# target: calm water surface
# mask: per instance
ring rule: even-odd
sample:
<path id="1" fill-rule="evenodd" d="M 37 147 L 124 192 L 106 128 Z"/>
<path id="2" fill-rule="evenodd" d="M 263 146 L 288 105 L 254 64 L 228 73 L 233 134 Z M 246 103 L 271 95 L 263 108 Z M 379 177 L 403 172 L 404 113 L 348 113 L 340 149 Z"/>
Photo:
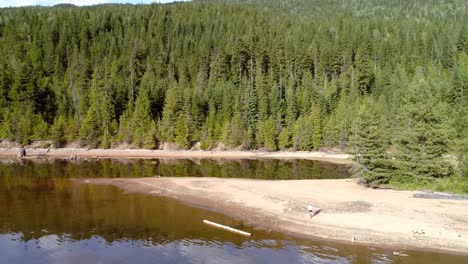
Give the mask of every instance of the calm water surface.
<path id="1" fill-rule="evenodd" d="M 0 159 L 0 175 L 21 174 L 32 174 L 36 177 L 68 178 L 127 177 L 152 177 L 157 175 L 171 177 L 212 177 L 235 178 L 276 179 L 330 179 L 347 178 L 351 175 L 348 173 L 349 167 L 344 165 L 308 160 L 283 160 L 261 159 L 245 159 L 241 160 L 223 159 L 111 159 L 98 160 L 94 159 L 81 159 L 74 161 L 56 159 L 50 160 L 45 159 L 37 160 L 22 160 L 20 164 L 17 159 Z"/>
<path id="2" fill-rule="evenodd" d="M 464 256 L 418 251 L 405 251 L 409 256 L 405 257 L 393 255 L 393 250 L 320 241 L 299 239 L 281 234 L 259 230 L 218 213 L 188 206 L 170 199 L 139 194 L 126 194 L 113 186 L 81 185 L 77 184 L 68 178 L 108 177 L 197 176 L 238 177 L 285 179 L 290 178 L 347 178 L 347 167 L 308 161 L 284 161 L 250 160 L 246 161 L 180 160 L 176 161 L 146 160 L 120 161 L 113 160 L 68 162 L 64 161 L 19 161 L 1 159 L 0 167 L 0 263 L 297 263 L 468 263 L 468 259 Z M 204 218 L 242 229 L 254 233 L 250 239 L 208 227 L 201 223 Z"/>

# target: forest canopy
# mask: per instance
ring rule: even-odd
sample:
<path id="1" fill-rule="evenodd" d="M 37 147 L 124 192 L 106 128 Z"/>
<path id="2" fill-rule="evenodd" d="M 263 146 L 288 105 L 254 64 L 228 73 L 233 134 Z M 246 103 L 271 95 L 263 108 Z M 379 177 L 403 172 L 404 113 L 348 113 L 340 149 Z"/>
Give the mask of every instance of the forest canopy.
<path id="1" fill-rule="evenodd" d="M 356 0 L 352 1 L 334 0 L 253 0 L 219 1 L 212 0 L 162 5 L 105 5 L 86 7 L 69 6 L 13 8 L 0 9 L 0 137 L 26 143 L 34 139 L 52 139 L 58 147 L 74 141 L 86 146 L 107 148 L 123 142 L 139 147 L 156 148 L 162 142 L 175 142 L 179 148 L 189 148 L 198 140 L 204 150 L 216 147 L 220 142 L 233 148 L 277 150 L 313 150 L 338 146 L 355 155 L 357 165 L 354 171 L 370 184 L 403 183 L 432 184 L 437 180 L 467 193 L 468 114 L 466 94 L 468 83 L 468 14 L 465 0 Z"/>

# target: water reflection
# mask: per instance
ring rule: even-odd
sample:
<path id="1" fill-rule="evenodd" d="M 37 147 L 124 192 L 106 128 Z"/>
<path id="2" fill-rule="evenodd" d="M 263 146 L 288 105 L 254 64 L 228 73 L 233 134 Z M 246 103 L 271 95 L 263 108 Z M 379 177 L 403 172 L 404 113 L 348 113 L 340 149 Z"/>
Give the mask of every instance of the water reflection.
<path id="1" fill-rule="evenodd" d="M 88 239 L 97 234 L 110 243 L 121 239 L 142 240 L 150 240 L 155 244 L 165 244 L 174 240 L 197 239 L 202 233 L 205 241 L 230 241 L 237 245 L 241 246 L 245 239 L 236 235 L 218 231 L 201 223 L 203 219 L 210 219 L 242 229 L 251 229 L 238 222 L 219 214 L 185 205 L 174 200 L 161 197 L 157 198 L 142 194 L 131 194 L 125 195 L 117 188 L 108 186 L 90 185 L 82 185 L 66 179 L 35 179 L 24 177 L 3 177 L 0 186 L 0 200 L 4 201 L 0 206 L 0 232 L 22 233 L 21 239 L 27 241 L 39 238 L 47 234 L 69 234 L 68 238 L 76 240 Z M 259 231 L 254 238 L 262 240 L 265 234 Z"/>
<path id="2" fill-rule="evenodd" d="M 78 184 L 67 178 L 86 177 L 97 177 L 92 174 L 98 164 L 55 162 L 33 163 L 27 160 L 22 167 L 18 163 L 0 165 L 0 241 L 0 263 L 209 263 L 468 263 L 467 258 L 462 256 L 416 251 L 406 251 L 408 257 L 394 256 L 392 250 L 320 241 L 297 239 L 278 233 L 259 230 L 223 215 L 206 210 L 192 207 L 164 197 L 155 197 L 136 193 L 126 194 L 116 187 L 95 185 Z M 218 230 L 202 224 L 204 218 L 251 232 L 254 236 L 247 238 Z M 125 169 L 125 165 L 106 160 L 101 162 L 110 169 L 98 169 L 98 176 L 115 175 Z M 149 167 L 152 161 L 128 162 L 128 172 L 138 174 L 137 165 Z"/>
<path id="3" fill-rule="evenodd" d="M 80 159 L 73 161 L 58 159 L 38 159 L 32 160 L 0 159 L 0 175 L 33 175 L 37 177 L 75 178 L 118 177 L 149 177 L 157 175 L 175 177 L 181 176 L 206 177 L 241 178 L 270 179 L 329 179 L 346 178 L 350 176 L 347 165 L 308 160 L 284 160 L 262 159 L 225 160 L 205 159 L 156 159 L 144 160 L 106 159 L 102 160 L 90 159 Z"/>

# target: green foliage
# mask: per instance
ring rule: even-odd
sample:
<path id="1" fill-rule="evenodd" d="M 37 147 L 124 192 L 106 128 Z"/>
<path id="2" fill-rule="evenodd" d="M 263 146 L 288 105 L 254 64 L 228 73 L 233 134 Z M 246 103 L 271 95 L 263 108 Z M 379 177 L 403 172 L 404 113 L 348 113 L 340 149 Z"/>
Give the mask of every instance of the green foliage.
<path id="1" fill-rule="evenodd" d="M 103 133 L 103 127 L 100 121 L 100 113 L 97 107 L 98 106 L 94 106 L 89 109 L 80 129 L 80 135 L 81 139 L 84 144 L 93 146 L 95 147 L 99 145 L 101 137 Z"/>
<path id="2" fill-rule="evenodd" d="M 135 104 L 135 108 L 132 119 L 131 123 L 132 127 L 131 129 L 133 137 L 133 143 L 140 147 L 144 145 L 148 145 L 154 148 L 156 142 L 151 139 L 155 133 L 155 123 L 152 119 L 150 109 L 151 106 L 150 103 L 148 91 L 144 90 L 140 91 Z"/>
<path id="3" fill-rule="evenodd" d="M 156 128 L 156 124 L 153 122 L 151 122 L 151 124 L 148 130 L 145 134 L 144 140 L 142 146 L 146 149 L 156 149 L 158 145 L 157 134 Z"/>
<path id="4" fill-rule="evenodd" d="M 130 116 L 131 112 L 128 108 L 120 117 L 117 139 L 120 142 L 126 142 L 128 143 L 132 141 L 133 137 L 132 124 Z"/>
<path id="5" fill-rule="evenodd" d="M 295 150 L 308 151 L 312 150 L 314 146 L 313 147 L 313 142 L 312 137 L 314 129 L 312 119 L 308 116 L 304 117 L 300 116 L 297 120 L 294 125 L 293 136 L 293 147 Z"/>
<path id="6" fill-rule="evenodd" d="M 390 184 L 398 189 L 407 190 L 432 190 L 440 192 L 451 192 L 455 193 L 464 194 L 468 193 L 468 181 L 467 177 L 459 176 L 452 176 L 454 177 L 442 178 L 419 178 L 416 180 L 411 178 L 405 177 L 393 177 L 390 182 Z"/>
<path id="7" fill-rule="evenodd" d="M 160 128 L 161 132 L 161 140 L 166 141 L 173 142 L 175 139 L 175 134 L 174 127 L 176 119 L 177 114 L 180 108 L 180 104 L 179 98 L 180 94 L 176 87 L 171 87 L 173 88 L 168 89 L 166 95 L 162 116 Z"/>
<path id="8" fill-rule="evenodd" d="M 33 128 L 33 138 L 40 139 L 47 138 L 49 131 L 48 133 L 49 128 L 48 124 L 45 122 L 41 115 L 36 115 L 36 118 L 35 123 L 36 123 Z"/>
<path id="9" fill-rule="evenodd" d="M 320 109 L 320 105 L 314 105 L 311 115 L 311 121 L 313 129 L 312 136 L 312 140 L 313 148 L 315 149 L 319 149 L 322 145 L 322 124 L 321 126 L 322 121 Z"/>
<path id="10" fill-rule="evenodd" d="M 358 166 L 356 172 L 367 183 L 373 185 L 388 183 L 391 177 L 393 167 L 393 163 L 386 151 L 388 147 L 386 140 L 381 133 L 382 129 L 381 120 L 374 110 L 369 108 L 366 104 L 361 109 L 356 119 L 353 130 L 353 152 L 355 160 Z"/>
<path id="11" fill-rule="evenodd" d="M 240 112 L 237 112 L 232 119 L 228 128 L 228 141 L 227 143 L 234 146 L 244 145 L 245 148 L 245 143 L 247 136 L 243 122 Z"/>
<path id="12" fill-rule="evenodd" d="M 292 134 L 290 128 L 288 127 L 283 127 L 279 135 L 279 141 L 278 143 L 279 149 L 284 150 L 288 149 L 288 148 L 292 147 L 292 142 L 291 137 L 292 139 Z"/>
<path id="13" fill-rule="evenodd" d="M 461 149 L 459 152 L 458 158 L 459 164 L 458 163 L 459 174 L 465 177 L 467 180 L 468 182 L 468 134 L 466 131 L 467 130 L 465 127 L 465 131 L 464 133 L 465 137 L 464 140 L 461 141 L 462 146 L 459 148 Z"/>
<path id="14" fill-rule="evenodd" d="M 311 113 L 305 116 L 300 116 L 297 120 L 294 125 L 293 138 L 293 145 L 294 149 L 305 151 L 309 151 L 318 149 L 322 144 L 322 132 L 320 114 L 320 109 L 318 105 L 314 105 L 313 109 Z"/>
<path id="15" fill-rule="evenodd" d="M 259 130 L 257 138 L 258 144 L 263 147 L 270 151 L 274 151 L 277 150 L 277 144 L 278 146 L 277 139 L 277 128 L 275 123 L 272 117 L 270 116 L 267 120 L 263 122 L 261 120 L 259 123 Z"/>
<path id="16" fill-rule="evenodd" d="M 191 144 L 188 125 L 186 118 L 183 114 L 181 114 L 176 118 L 174 131 L 175 137 L 175 143 L 177 143 L 178 147 L 182 149 L 186 149 L 190 148 Z"/>
<path id="17" fill-rule="evenodd" d="M 113 137 L 116 131 L 116 125 L 114 117 L 115 111 L 112 94 L 113 94 L 112 88 L 107 81 L 107 72 L 101 70 L 95 70 L 93 77 L 91 88 L 91 92 L 89 96 L 90 106 L 82 122 L 80 130 L 80 140 L 86 145 L 94 146 L 95 147 L 100 145 L 106 148 L 110 146 Z"/>
<path id="18" fill-rule="evenodd" d="M 398 161 L 398 168 L 401 176 L 418 177 L 447 177 L 453 174 L 453 169 L 452 165 L 444 160 L 444 156 L 448 151 L 449 140 L 447 136 L 447 128 L 444 127 L 449 110 L 447 105 L 433 95 L 428 92 L 432 89 L 437 89 L 428 83 L 423 76 L 416 76 L 411 85 L 411 89 L 402 101 L 402 110 L 404 110 L 399 117 L 401 126 L 399 135 L 396 137 L 397 149 L 395 156 Z"/>
<path id="19" fill-rule="evenodd" d="M 0 136 L 24 143 L 34 138 L 51 138 L 58 144 L 80 140 L 85 145 L 107 147 L 123 142 L 154 149 L 160 141 L 177 143 L 182 148 L 189 148 L 191 141 L 201 141 L 204 149 L 213 148 L 219 142 L 232 147 L 307 150 L 338 146 L 359 153 L 360 173 L 370 183 L 401 181 L 422 183 L 435 178 L 439 181 L 467 173 L 466 165 L 468 57 L 466 53 L 467 28 L 465 1 L 458 0 L 425 1 L 421 0 L 291 1 L 269 0 L 206 0 L 168 5 L 110 5 L 76 8 L 37 7 L 0 9 Z M 458 156 L 458 165 L 454 168 L 444 160 L 448 154 Z"/>
<path id="20" fill-rule="evenodd" d="M 33 137 L 34 132 L 34 128 L 36 128 L 38 120 L 44 121 L 34 114 L 31 105 L 23 105 L 17 104 L 12 106 L 8 109 L 4 109 L 4 119 L 1 125 L 0 133 L 3 137 L 12 139 L 21 143 L 22 144 L 28 144 Z M 44 130 L 46 128 L 42 128 L 42 132 L 46 132 Z"/>
<path id="21" fill-rule="evenodd" d="M 247 131 L 249 146 L 255 149 L 255 137 L 256 125 L 258 116 L 257 102 L 257 98 L 252 84 L 248 84 L 243 88 L 245 89 L 244 96 L 244 107 L 243 111 L 244 113 L 243 118 Z"/>
<path id="22" fill-rule="evenodd" d="M 468 126 L 466 125 L 468 122 L 468 98 L 466 94 L 468 90 L 468 56 L 466 52 L 461 52 L 458 57 L 457 63 L 454 68 L 453 89 L 449 92 L 450 101 L 454 106 L 455 113 L 458 113 L 458 118 L 454 118 L 452 125 L 455 131 L 456 137 L 455 136 L 456 148 L 459 164 L 459 169 L 460 173 L 468 177 Z"/>
<path id="23" fill-rule="evenodd" d="M 51 138 L 53 141 L 55 146 L 58 147 L 62 147 L 66 142 L 66 120 L 64 116 L 58 116 L 54 122 L 54 123 L 51 128 Z"/>
<path id="24" fill-rule="evenodd" d="M 206 139 L 208 140 L 202 140 L 200 146 L 201 149 L 204 150 L 210 150 L 214 147 L 214 143 L 215 144 L 213 140 Z"/>
<path id="25" fill-rule="evenodd" d="M 370 49 L 368 45 L 364 44 L 357 50 L 356 59 L 356 64 L 355 64 L 357 72 L 357 82 L 358 88 L 361 93 L 371 93 L 373 88 L 375 79 L 371 63 L 370 56 Z"/>

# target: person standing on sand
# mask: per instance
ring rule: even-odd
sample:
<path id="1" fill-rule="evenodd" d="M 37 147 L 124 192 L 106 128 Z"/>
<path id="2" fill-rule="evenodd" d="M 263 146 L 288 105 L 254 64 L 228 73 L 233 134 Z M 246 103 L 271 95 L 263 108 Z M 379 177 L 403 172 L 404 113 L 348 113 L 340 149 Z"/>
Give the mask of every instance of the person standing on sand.
<path id="1" fill-rule="evenodd" d="M 26 150 L 24 146 L 21 146 L 19 150 L 19 152 L 18 157 L 21 158 L 25 157 L 26 155 Z"/>
<path id="2" fill-rule="evenodd" d="M 310 215 L 310 219 L 320 212 L 321 210 L 321 209 L 316 207 L 311 203 L 309 203 L 308 207 L 308 211 Z"/>

